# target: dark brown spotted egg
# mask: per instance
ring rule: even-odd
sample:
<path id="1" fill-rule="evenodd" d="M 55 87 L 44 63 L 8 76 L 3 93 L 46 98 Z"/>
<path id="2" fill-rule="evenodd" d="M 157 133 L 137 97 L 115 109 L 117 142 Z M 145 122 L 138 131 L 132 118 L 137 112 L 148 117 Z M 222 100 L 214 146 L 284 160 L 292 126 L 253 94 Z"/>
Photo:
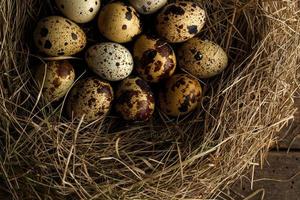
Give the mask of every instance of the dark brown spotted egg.
<path id="1" fill-rule="evenodd" d="M 57 6 L 64 15 L 68 18 L 75 22 L 80 23 L 85 23 L 89 22 L 95 18 L 97 14 L 100 9 L 101 0 L 80 0 L 82 1 L 74 0 L 55 0 Z"/>
<path id="2" fill-rule="evenodd" d="M 225 51 L 218 45 L 211 41 L 206 40 L 202 40 L 198 38 L 192 38 L 186 42 L 179 48 L 177 53 L 179 58 L 179 63 L 180 67 L 186 70 L 195 76 L 201 78 L 209 78 L 221 73 L 228 65 L 228 57 Z"/>
<path id="3" fill-rule="evenodd" d="M 41 19 L 38 23 L 36 28 L 34 32 L 34 41 L 39 50 L 44 53 L 50 56 L 69 56 L 77 53 L 84 49 L 86 42 L 86 36 L 82 29 L 77 25 L 73 22 L 68 19 L 58 16 L 52 16 Z"/>
<path id="4" fill-rule="evenodd" d="M 103 36 L 112 41 L 119 43 L 125 43 L 133 40 L 134 37 L 141 33 L 142 29 L 140 20 L 138 14 L 132 6 L 126 5 L 122 2 L 113 2 L 106 5 L 100 12 L 98 20 L 98 26 L 100 31 Z"/>
<path id="5" fill-rule="evenodd" d="M 116 103 L 115 108 L 118 113 L 126 120 L 133 121 L 146 121 L 150 119 L 153 114 L 155 108 L 155 104 L 153 95 L 150 88 L 145 81 L 138 77 L 129 77 L 121 82 L 116 93 Z"/>
<path id="6" fill-rule="evenodd" d="M 111 81 L 119 81 L 124 79 L 130 75 L 133 69 L 133 59 L 131 53 L 123 46 L 119 44 L 110 42 L 107 42 L 95 45 L 94 45 L 89 48 L 86 53 L 86 61 L 89 67 L 98 75 L 104 79 Z"/>
<path id="7" fill-rule="evenodd" d="M 167 4 L 167 0 L 130 0 L 131 5 L 140 13 L 143 14 L 150 14 L 154 13 Z"/>
<path id="8" fill-rule="evenodd" d="M 135 64 L 135 68 L 141 78 L 142 77 L 146 81 L 155 83 L 160 81 L 171 76 L 174 72 L 176 68 L 176 57 L 174 52 L 171 46 L 164 40 L 146 35 L 141 35 L 137 40 L 134 45 L 133 53 Z"/>
<path id="9" fill-rule="evenodd" d="M 45 98 L 48 102 L 56 101 L 60 99 L 65 95 L 72 85 L 74 81 L 75 77 L 75 72 L 73 67 L 69 62 L 65 60 L 66 61 L 52 61 L 45 64 L 43 64 L 37 67 L 37 69 L 35 73 L 35 78 L 37 82 L 42 88 L 42 93 Z"/>
<path id="10" fill-rule="evenodd" d="M 156 29 L 159 35 L 167 40 L 168 42 L 175 43 L 183 42 L 193 37 L 198 34 L 203 27 L 205 23 L 206 16 L 205 12 L 198 4 L 194 2 L 179 1 L 174 3 L 169 4 L 158 14 L 157 18 L 157 22 Z"/>
<path id="11" fill-rule="evenodd" d="M 67 113 L 70 118 L 74 118 L 79 119 L 84 116 L 84 120 L 88 122 L 96 120 L 101 118 L 105 116 L 110 110 L 113 99 L 113 90 L 109 83 L 100 80 L 96 78 L 90 78 L 83 80 L 79 81 L 72 89 L 68 98 L 66 109 Z"/>
<path id="12" fill-rule="evenodd" d="M 167 115 L 176 117 L 177 116 L 184 115 L 194 110 L 200 103 L 202 96 L 202 89 L 200 83 L 196 79 L 191 76 L 187 74 L 177 74 L 173 76 L 168 80 L 167 80 L 163 87 L 160 91 L 159 96 L 159 106 L 161 110 Z"/>

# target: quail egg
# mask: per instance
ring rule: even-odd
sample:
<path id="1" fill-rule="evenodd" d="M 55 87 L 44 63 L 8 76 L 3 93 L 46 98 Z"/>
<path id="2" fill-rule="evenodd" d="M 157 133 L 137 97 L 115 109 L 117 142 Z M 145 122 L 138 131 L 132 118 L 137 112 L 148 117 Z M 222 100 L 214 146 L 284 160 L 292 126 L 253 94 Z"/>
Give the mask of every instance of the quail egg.
<path id="1" fill-rule="evenodd" d="M 90 78 L 83 80 L 79 81 L 72 89 L 68 98 L 66 109 L 67 113 L 70 118 L 74 117 L 74 118 L 78 119 L 84 116 L 85 121 L 89 122 L 96 120 L 105 116 L 110 110 L 112 104 L 113 98 L 113 90 L 109 83 L 100 80 L 96 78 Z"/>
<path id="2" fill-rule="evenodd" d="M 171 76 L 174 72 L 176 68 L 176 57 L 174 52 L 171 46 L 164 40 L 146 35 L 141 35 L 137 40 L 134 45 L 133 53 L 135 64 L 135 68 L 138 73 L 140 77 L 149 82 L 158 82 L 162 80 Z"/>
<path id="3" fill-rule="evenodd" d="M 167 4 L 167 0 L 130 0 L 131 5 L 140 13 L 143 14 L 150 14 L 154 13 Z"/>
<path id="4" fill-rule="evenodd" d="M 75 22 L 80 23 L 85 23 L 89 22 L 95 18 L 97 14 L 100 9 L 101 0 L 86 0 L 82 1 L 74 0 L 55 0 L 57 6 L 62 13 L 68 18 Z"/>
<path id="5" fill-rule="evenodd" d="M 180 67 L 186 70 L 195 76 L 201 78 L 209 78 L 221 73 L 228 65 L 228 57 L 225 51 L 218 45 L 211 41 L 206 40 L 202 40 L 198 38 L 192 38 L 186 42 L 179 48 L 177 53 L 179 58 L 179 63 Z"/>
<path id="6" fill-rule="evenodd" d="M 133 121 L 146 121 L 150 119 L 153 114 L 155 108 L 155 104 L 153 95 L 150 88 L 145 81 L 138 77 L 129 77 L 121 82 L 118 89 L 116 93 L 116 103 L 115 108 L 118 113 L 126 120 Z"/>
<path id="7" fill-rule="evenodd" d="M 174 43 L 178 43 L 183 42 L 193 37 L 198 34 L 203 27 L 205 23 L 206 16 L 205 11 L 195 2 L 180 1 L 166 5 L 163 10 L 158 14 L 157 18 L 157 22 L 156 29 L 159 35 L 164 38 L 169 42 Z"/>
<path id="8" fill-rule="evenodd" d="M 107 42 L 105 43 L 98 44 L 89 48 L 86 53 L 86 61 L 89 67 L 98 75 L 104 79 L 111 81 L 119 81 L 124 79 L 130 75 L 133 69 L 133 59 L 131 53 L 125 47 L 121 45 L 116 43 Z"/>
<path id="9" fill-rule="evenodd" d="M 199 104 L 201 100 L 202 96 L 202 89 L 200 83 L 196 79 L 191 76 L 187 74 L 176 74 L 166 81 L 166 82 L 162 88 L 159 93 L 159 106 L 162 111 L 168 115 L 174 117 L 186 114 L 194 110 Z"/>
<path id="10" fill-rule="evenodd" d="M 75 77 L 75 72 L 73 67 L 69 62 L 65 60 L 66 61 L 52 61 L 45 64 L 43 64 L 37 67 L 37 69 L 35 73 L 35 78 L 38 84 L 43 87 L 42 92 L 43 95 L 48 102 L 56 101 L 62 98 L 67 92 L 72 85 L 74 81 Z"/>
<path id="11" fill-rule="evenodd" d="M 122 2 L 116 1 L 118 2 L 113 2 L 106 5 L 100 12 L 98 20 L 98 26 L 101 33 L 104 36 L 108 39 L 114 42 L 121 43 L 125 43 L 133 40 L 134 37 L 141 33 L 142 29 L 140 20 L 138 14 L 132 6 L 126 5 Z"/>
<path id="12" fill-rule="evenodd" d="M 41 19 L 38 23 L 36 28 L 34 31 L 34 41 L 38 49 L 42 52 L 50 56 L 69 56 L 77 53 L 84 49 L 86 42 L 86 36 L 82 29 L 77 25 L 73 22 L 68 19 L 58 16 L 52 16 Z"/>

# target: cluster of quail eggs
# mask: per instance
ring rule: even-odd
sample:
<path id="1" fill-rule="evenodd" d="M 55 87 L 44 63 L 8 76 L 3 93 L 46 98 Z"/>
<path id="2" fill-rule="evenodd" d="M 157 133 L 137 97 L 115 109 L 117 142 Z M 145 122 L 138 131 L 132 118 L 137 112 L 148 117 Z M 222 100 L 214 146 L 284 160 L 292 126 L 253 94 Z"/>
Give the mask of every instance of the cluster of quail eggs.
<path id="1" fill-rule="evenodd" d="M 200 39 L 197 35 L 205 25 L 206 19 L 206 13 L 197 3 L 188 1 L 177 1 L 170 3 L 166 0 L 131 0 L 127 3 L 120 1 L 111 1 L 105 5 L 99 0 L 55 0 L 56 5 L 62 16 L 51 16 L 41 19 L 38 23 L 34 32 L 34 42 L 39 52 L 49 57 L 61 58 L 36 67 L 35 78 L 42 88 L 42 94 L 48 102 L 58 101 L 66 96 L 66 114 L 71 118 L 83 118 L 87 121 L 91 121 L 105 117 L 113 108 L 124 120 L 135 121 L 145 121 L 150 120 L 156 107 L 162 112 L 171 117 L 178 117 L 189 113 L 199 106 L 203 94 L 199 79 L 204 79 L 212 77 L 222 72 L 228 64 L 228 58 L 226 52 L 218 45 L 211 41 Z M 87 67 L 95 74 L 75 82 L 76 77 L 75 70 L 70 61 L 64 59 L 79 53 L 84 50 L 84 59 Z M 82 24 L 96 20 L 99 32 L 107 41 L 92 44 L 87 47 L 88 38 L 82 28 Z M 153 19 L 153 24 L 143 23 L 142 18 L 146 16 Z M 149 31 L 145 31 L 148 25 L 152 27 Z M 158 90 L 153 92 L 153 87 Z"/>

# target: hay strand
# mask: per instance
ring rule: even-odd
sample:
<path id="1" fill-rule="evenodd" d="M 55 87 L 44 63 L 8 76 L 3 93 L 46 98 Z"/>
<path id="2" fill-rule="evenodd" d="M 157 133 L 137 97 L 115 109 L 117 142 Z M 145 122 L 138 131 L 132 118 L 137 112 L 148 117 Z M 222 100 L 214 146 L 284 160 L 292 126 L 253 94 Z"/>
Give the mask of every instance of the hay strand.
<path id="1" fill-rule="evenodd" d="M 199 1 L 208 13 L 208 22 L 200 37 L 212 40 L 222 45 L 230 56 L 230 66 L 223 74 L 216 78 L 205 82 L 207 89 L 202 107 L 188 117 L 177 119 L 171 119 L 158 112 L 153 120 L 148 123 L 120 123 L 117 117 L 109 116 L 105 119 L 89 124 L 83 121 L 77 123 L 64 118 L 63 107 L 64 102 L 58 105 L 45 104 L 43 97 L 39 98 L 35 95 L 39 90 L 32 81 L 32 60 L 38 57 L 29 51 L 31 31 L 45 7 L 49 8 L 50 2 L 38 0 L 15 1 L 11 0 L 1 0 L 0 5 L 0 62 L 1 66 L 0 115 L 0 140 L 1 144 L 0 169 L 1 190 L 4 195 L 19 199 L 64 199 L 68 197 L 79 199 L 200 199 L 213 198 L 220 194 L 222 189 L 233 182 L 247 169 L 262 162 L 264 154 L 276 139 L 276 133 L 293 118 L 293 95 L 298 85 L 297 70 L 299 66 L 300 44 L 300 23 L 299 2 L 295 0 L 278 1 L 238 0 L 225 0 Z M 56 12 L 53 7 L 50 12 Z"/>

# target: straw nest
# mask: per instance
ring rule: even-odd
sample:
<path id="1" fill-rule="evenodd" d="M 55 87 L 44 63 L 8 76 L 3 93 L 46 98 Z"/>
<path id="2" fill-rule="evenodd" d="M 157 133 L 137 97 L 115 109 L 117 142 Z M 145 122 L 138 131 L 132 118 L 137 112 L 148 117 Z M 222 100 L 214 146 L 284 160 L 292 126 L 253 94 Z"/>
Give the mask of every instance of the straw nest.
<path id="1" fill-rule="evenodd" d="M 56 105 L 47 105 L 32 78 L 32 65 L 43 58 L 38 57 L 31 46 L 32 30 L 41 15 L 52 14 L 56 12 L 50 1 L 34 0 L 19 1 L 11 0 L 1 0 L 0 5 L 0 60 L 1 66 L 0 137 L 1 147 L 0 166 L 1 194 L 17 199 L 167 199 L 203 199 L 217 197 L 225 187 L 229 185 L 248 168 L 260 162 L 259 155 L 264 155 L 276 137 L 276 133 L 291 119 L 294 111 L 292 98 L 297 86 L 296 72 L 299 65 L 300 21 L 299 4 L 298 0 L 271 0 L 267 1 L 253 0 L 204 0 L 199 2 L 207 11 L 209 19 L 201 37 L 213 40 L 222 45 L 230 56 L 231 64 L 225 72 L 216 78 L 203 83 L 207 90 L 201 108 L 185 118 L 171 119 L 157 112 L 153 120 L 147 123 L 124 123 L 114 116 L 89 124 L 82 121 L 78 123 L 65 119 L 63 109 L 64 101 Z"/>

